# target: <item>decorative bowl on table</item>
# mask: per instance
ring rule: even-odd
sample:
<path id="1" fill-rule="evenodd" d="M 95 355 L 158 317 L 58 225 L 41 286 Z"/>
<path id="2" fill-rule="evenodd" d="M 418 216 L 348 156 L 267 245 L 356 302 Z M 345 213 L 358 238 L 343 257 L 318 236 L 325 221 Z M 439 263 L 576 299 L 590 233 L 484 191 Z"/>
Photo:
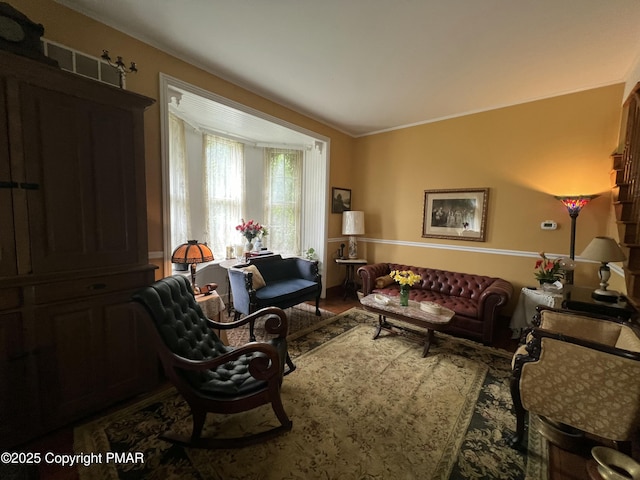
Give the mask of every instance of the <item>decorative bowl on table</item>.
<path id="1" fill-rule="evenodd" d="M 383 305 L 387 305 L 390 301 L 391 300 L 387 297 L 379 294 L 375 294 L 374 296 L 374 300 L 378 303 L 382 304 Z"/>
<path id="2" fill-rule="evenodd" d="M 428 313 L 435 314 L 440 314 L 442 311 L 442 307 L 438 304 L 434 302 L 424 301 L 420 303 L 420 309 Z"/>
<path id="3" fill-rule="evenodd" d="M 640 480 L 640 464 L 628 456 L 611 448 L 598 446 L 591 449 L 592 456 L 598 464 L 598 471 L 605 480 Z"/>

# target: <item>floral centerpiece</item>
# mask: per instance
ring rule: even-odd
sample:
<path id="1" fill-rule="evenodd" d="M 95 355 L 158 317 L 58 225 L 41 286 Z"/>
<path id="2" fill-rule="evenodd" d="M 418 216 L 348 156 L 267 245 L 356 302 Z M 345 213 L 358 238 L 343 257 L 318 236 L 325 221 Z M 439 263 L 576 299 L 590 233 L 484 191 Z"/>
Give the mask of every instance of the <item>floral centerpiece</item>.
<path id="1" fill-rule="evenodd" d="M 401 271 L 397 270 L 392 270 L 389 275 L 392 279 L 400 285 L 400 306 L 408 306 L 409 294 L 410 287 L 421 281 L 422 277 L 412 271 L 408 270 Z"/>
<path id="2" fill-rule="evenodd" d="M 253 247 L 252 241 L 259 235 L 264 234 L 265 230 L 263 226 L 254 220 L 250 220 L 246 223 L 243 218 L 241 223 L 235 227 L 247 241 L 245 248 L 247 251 L 251 251 Z"/>
<path id="3" fill-rule="evenodd" d="M 553 260 L 547 258 L 544 252 L 539 253 L 541 259 L 537 260 L 535 266 L 536 271 L 534 275 L 541 285 L 545 283 L 552 283 L 564 277 L 562 269 L 562 258 L 557 258 Z"/>

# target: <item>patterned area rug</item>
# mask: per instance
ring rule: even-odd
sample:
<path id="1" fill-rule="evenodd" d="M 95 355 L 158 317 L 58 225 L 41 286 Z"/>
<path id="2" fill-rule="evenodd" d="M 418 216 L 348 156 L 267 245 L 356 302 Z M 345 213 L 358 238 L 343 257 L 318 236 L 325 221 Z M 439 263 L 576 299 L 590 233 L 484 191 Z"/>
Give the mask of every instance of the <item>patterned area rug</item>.
<path id="1" fill-rule="evenodd" d="M 289 324 L 288 339 L 292 340 L 333 320 L 336 316 L 331 312 L 320 308 L 320 316 L 315 316 L 315 305 L 311 305 L 306 303 L 303 303 L 285 310 Z M 230 345 L 241 345 L 247 342 L 249 338 L 249 325 L 244 325 L 241 327 L 226 331 L 227 336 Z M 255 333 L 257 340 L 264 339 L 266 335 L 260 322 L 256 322 Z M 228 317 L 227 321 L 233 321 L 233 313 Z"/>
<path id="2" fill-rule="evenodd" d="M 176 447 L 158 439 L 157 435 L 169 429 L 190 433 L 191 421 L 188 408 L 172 388 L 113 414 L 75 429 L 75 452 L 144 452 L 144 464 L 99 464 L 78 468 L 82 479 L 273 479 L 516 479 L 538 480 L 546 478 L 546 445 L 534 430 L 530 432 L 528 454 L 510 449 L 505 438 L 516 427 L 508 385 L 511 353 L 438 333 L 427 358 L 421 358 L 422 345 L 403 335 L 389 335 L 371 340 L 377 318 L 358 309 L 352 309 L 307 332 L 301 331 L 290 340 L 290 353 L 299 368 L 284 380 L 282 392 L 284 406 L 293 422 L 292 431 L 261 444 L 240 449 L 210 451 Z M 278 424 L 270 407 L 265 406 L 246 413 L 229 416 L 208 414 L 204 435 L 231 435 L 263 429 Z"/>

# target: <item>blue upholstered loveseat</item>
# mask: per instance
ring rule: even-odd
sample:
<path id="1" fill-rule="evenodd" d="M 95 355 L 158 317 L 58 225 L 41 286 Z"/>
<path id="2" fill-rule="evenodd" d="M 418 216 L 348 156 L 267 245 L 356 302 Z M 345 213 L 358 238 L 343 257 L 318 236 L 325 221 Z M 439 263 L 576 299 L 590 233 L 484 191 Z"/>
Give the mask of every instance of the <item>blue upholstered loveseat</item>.
<path id="1" fill-rule="evenodd" d="M 230 268 L 228 272 L 236 320 L 241 314 L 247 315 L 267 306 L 274 306 L 285 309 L 309 300 L 315 300 L 316 315 L 320 316 L 319 303 L 322 287 L 317 261 L 312 261 L 296 257 L 283 258 L 279 255 L 269 255 L 250 258 L 247 264 L 240 265 Z M 253 324 L 250 333 L 253 339 Z"/>

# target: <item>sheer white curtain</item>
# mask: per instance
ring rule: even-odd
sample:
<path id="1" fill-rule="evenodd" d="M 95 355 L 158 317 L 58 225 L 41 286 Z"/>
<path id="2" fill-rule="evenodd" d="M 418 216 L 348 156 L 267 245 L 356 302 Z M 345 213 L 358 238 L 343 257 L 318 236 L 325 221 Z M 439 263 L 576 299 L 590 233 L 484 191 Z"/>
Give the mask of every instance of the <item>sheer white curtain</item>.
<path id="1" fill-rule="evenodd" d="M 191 238 L 190 210 L 189 201 L 188 169 L 186 149 L 184 122 L 173 114 L 169 114 L 169 129 L 170 169 L 169 173 L 170 195 L 171 241 L 171 253 L 179 245 Z"/>
<path id="2" fill-rule="evenodd" d="M 301 255 L 301 209 L 303 152 L 298 150 L 265 148 L 265 181 L 264 224 L 268 227 L 269 234 L 266 240 L 269 249 L 283 254 Z"/>
<path id="3" fill-rule="evenodd" d="M 204 134 L 204 197 L 205 235 L 215 258 L 225 259 L 226 253 L 226 246 L 242 243 L 241 238 L 235 228 L 241 221 L 245 196 L 244 187 L 245 164 L 244 159 L 244 144 L 221 137 Z"/>

